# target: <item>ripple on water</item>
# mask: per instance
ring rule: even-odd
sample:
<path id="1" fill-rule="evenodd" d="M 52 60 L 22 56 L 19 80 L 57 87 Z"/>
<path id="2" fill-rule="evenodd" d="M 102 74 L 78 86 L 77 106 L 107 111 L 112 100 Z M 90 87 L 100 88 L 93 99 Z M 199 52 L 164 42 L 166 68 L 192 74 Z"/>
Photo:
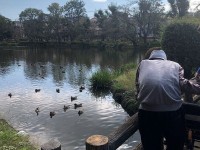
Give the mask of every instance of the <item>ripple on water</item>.
<path id="1" fill-rule="evenodd" d="M 46 66 L 42 70 L 38 65 L 38 63 L 34 63 L 34 66 L 30 67 L 24 57 L 24 61 L 19 61 L 21 67 L 12 62 L 14 64 L 7 68 L 6 74 L 0 73 L 0 86 L 4 88 L 0 92 L 0 102 L 4 113 L 7 119 L 16 127 L 22 130 L 27 131 L 37 139 L 40 144 L 46 142 L 52 138 L 59 138 L 59 140 L 62 144 L 63 149 L 73 150 L 74 149 L 81 150 L 85 149 L 85 139 L 91 135 L 96 134 L 100 134 L 107 135 L 120 125 L 126 120 L 127 114 L 118 106 L 114 102 L 114 101 L 110 95 L 102 97 L 95 97 L 87 88 L 87 82 L 89 85 L 88 77 L 94 72 L 98 70 L 99 65 L 93 64 L 90 67 L 77 63 L 70 64 L 70 62 L 66 62 L 65 69 L 65 74 L 60 74 L 59 64 L 53 65 L 50 63 L 42 62 L 40 63 Z M 74 109 L 74 103 L 82 103 L 84 107 Z M 86 89 L 79 93 L 79 86 L 82 84 L 86 85 Z M 49 113 L 51 111 L 55 111 L 56 115 L 50 118 Z M 77 101 L 71 101 L 71 96 L 78 96 Z M 65 105 L 70 105 L 70 108 L 64 112 L 63 107 Z M 38 106 L 41 110 L 37 116 L 35 110 Z M 77 111 L 81 109 L 84 113 L 79 116 Z M 8 97 L 9 91 L 13 94 L 12 98 Z M 41 89 L 41 91 L 35 94 L 35 89 Z M 44 79 L 38 74 L 43 72 L 44 76 Z M 60 89 L 60 93 L 55 92 L 58 87 Z M 54 68 L 54 75 L 52 72 Z M 78 70 L 82 67 L 81 71 Z"/>

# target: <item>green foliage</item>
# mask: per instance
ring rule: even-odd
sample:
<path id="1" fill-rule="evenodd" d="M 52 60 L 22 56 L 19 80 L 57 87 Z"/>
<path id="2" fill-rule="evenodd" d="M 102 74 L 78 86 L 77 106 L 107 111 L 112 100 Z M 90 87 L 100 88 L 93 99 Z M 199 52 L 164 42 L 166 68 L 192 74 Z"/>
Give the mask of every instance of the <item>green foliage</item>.
<path id="1" fill-rule="evenodd" d="M 136 9 L 134 17 L 136 22 L 137 22 L 137 27 L 139 31 L 139 36 L 142 40 L 143 39 L 144 44 L 146 44 L 147 40 L 147 36 L 148 37 L 150 33 L 152 33 L 154 37 L 159 35 L 159 30 L 160 32 L 161 25 L 164 21 L 163 17 L 164 15 L 164 8 L 162 4 L 161 0 L 138 0 L 138 8 L 139 9 L 135 8 L 135 11 Z"/>
<path id="2" fill-rule="evenodd" d="M 35 150 L 37 149 L 33 147 L 28 140 L 29 139 L 25 136 L 21 136 L 16 134 L 18 133 L 3 120 L 0 120 L 0 149 L 5 150 L 3 149 L 8 150 L 6 149 L 13 150 Z"/>
<path id="3" fill-rule="evenodd" d="M 163 34 L 162 41 L 162 46 L 163 48 L 166 52 L 168 56 L 168 59 L 175 61 L 181 64 L 185 70 L 185 73 L 186 77 L 191 77 L 192 71 L 193 68 L 197 68 L 199 64 L 200 52 L 200 33 L 198 30 L 198 25 L 200 25 L 200 21 L 195 19 L 191 19 L 185 18 L 187 19 L 183 19 L 172 22 L 169 26 L 167 26 Z"/>
<path id="4" fill-rule="evenodd" d="M 135 70 L 131 69 L 131 70 L 125 72 L 117 77 L 116 77 L 114 81 L 115 81 L 113 85 L 113 87 L 116 91 L 116 89 L 131 90 L 135 89 L 135 83 L 134 85 L 135 75 L 136 74 Z"/>
<path id="5" fill-rule="evenodd" d="M 95 90 L 97 88 L 101 89 L 110 88 L 112 84 L 112 76 L 110 72 L 106 70 L 102 70 L 104 71 L 99 71 L 93 74 L 91 78 L 90 77 L 90 81 L 92 85 L 92 86 Z"/>
<path id="6" fill-rule="evenodd" d="M 44 36 L 45 26 L 45 17 L 46 17 L 42 11 L 34 8 L 28 8 L 26 9 L 20 13 L 19 18 L 23 25 L 24 33 L 27 39 L 32 42 L 41 41 Z"/>
<path id="7" fill-rule="evenodd" d="M 135 66 L 135 64 L 131 63 L 126 65 L 125 65 L 121 67 L 117 70 L 113 72 L 110 72 L 105 70 L 94 73 L 90 79 L 90 80 L 92 84 L 93 89 L 100 88 L 111 88 L 115 90 L 131 90 L 135 89 L 135 87 L 134 83 L 136 71 Z"/>
<path id="8" fill-rule="evenodd" d="M 127 64 L 123 66 L 122 66 L 117 70 L 113 72 L 114 80 L 113 88 L 116 90 L 121 89 L 128 91 L 135 89 L 135 85 L 134 83 L 136 71 L 136 65 L 134 63 L 130 63 L 128 64 Z"/>
<path id="9" fill-rule="evenodd" d="M 117 77 L 123 74 L 128 72 L 132 69 L 136 67 L 137 66 L 133 63 L 130 63 L 122 66 L 118 69 L 113 72 L 114 77 Z"/>
<path id="10" fill-rule="evenodd" d="M 4 40 L 11 39 L 13 34 L 13 25 L 10 19 L 7 18 L 1 15 L 0 16 L 0 41 Z"/>

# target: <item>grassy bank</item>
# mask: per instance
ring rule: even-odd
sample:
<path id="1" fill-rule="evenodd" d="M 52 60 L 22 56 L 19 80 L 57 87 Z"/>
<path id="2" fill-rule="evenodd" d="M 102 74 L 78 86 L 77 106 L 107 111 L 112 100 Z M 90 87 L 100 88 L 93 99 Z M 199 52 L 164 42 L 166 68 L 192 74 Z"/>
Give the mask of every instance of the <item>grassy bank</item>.
<path id="1" fill-rule="evenodd" d="M 0 150 L 36 150 L 38 149 L 34 147 L 29 141 L 29 140 L 28 136 L 26 136 L 18 135 L 16 130 L 11 127 L 5 120 L 1 119 L 0 120 Z"/>
<path id="2" fill-rule="evenodd" d="M 90 80 L 93 88 L 98 89 L 96 88 L 101 88 L 101 89 L 109 87 L 113 94 L 113 98 L 114 98 L 116 102 L 120 103 L 121 105 L 124 109 L 129 115 L 133 115 L 137 110 L 139 105 L 135 98 L 135 84 L 136 66 L 133 64 L 128 64 L 126 65 L 121 67 L 117 70 L 110 72 L 112 71 L 105 71 L 105 70 L 94 73 Z"/>

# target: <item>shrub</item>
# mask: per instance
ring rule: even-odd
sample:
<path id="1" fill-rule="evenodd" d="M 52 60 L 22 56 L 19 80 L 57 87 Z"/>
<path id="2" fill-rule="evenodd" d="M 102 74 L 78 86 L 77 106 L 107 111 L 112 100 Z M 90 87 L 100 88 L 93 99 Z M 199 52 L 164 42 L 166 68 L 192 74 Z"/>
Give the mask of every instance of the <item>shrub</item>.
<path id="1" fill-rule="evenodd" d="M 192 73 L 192 69 L 197 68 L 199 64 L 200 52 L 200 34 L 199 29 L 200 21 L 185 19 L 181 19 L 183 20 L 178 20 L 174 22 L 167 26 L 163 34 L 162 39 L 162 46 L 165 51 L 166 51 L 168 58 L 169 59 L 177 62 L 181 64 L 185 70 L 185 76 L 187 77 L 191 77 Z"/>
<path id="2" fill-rule="evenodd" d="M 110 88 L 112 84 L 112 76 L 110 72 L 106 70 L 102 70 L 104 71 L 99 71 L 93 74 L 91 78 L 90 77 L 90 81 L 91 83 L 93 88 L 101 88 L 99 89 L 103 88 L 102 89 L 106 88 Z"/>

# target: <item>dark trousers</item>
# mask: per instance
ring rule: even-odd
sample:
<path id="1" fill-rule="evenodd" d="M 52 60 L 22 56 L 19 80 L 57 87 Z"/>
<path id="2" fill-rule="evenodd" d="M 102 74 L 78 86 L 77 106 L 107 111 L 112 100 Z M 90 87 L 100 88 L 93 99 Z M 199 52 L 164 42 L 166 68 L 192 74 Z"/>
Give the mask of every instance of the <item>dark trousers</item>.
<path id="1" fill-rule="evenodd" d="M 180 108 L 180 109 L 176 111 L 162 112 L 156 112 L 141 110 L 140 109 L 138 114 L 139 124 L 139 130 L 143 147 L 144 150 L 163 150 L 163 138 L 167 139 L 166 140 L 167 150 L 183 150 L 186 134 L 185 125 L 184 112 L 182 108 Z"/>

